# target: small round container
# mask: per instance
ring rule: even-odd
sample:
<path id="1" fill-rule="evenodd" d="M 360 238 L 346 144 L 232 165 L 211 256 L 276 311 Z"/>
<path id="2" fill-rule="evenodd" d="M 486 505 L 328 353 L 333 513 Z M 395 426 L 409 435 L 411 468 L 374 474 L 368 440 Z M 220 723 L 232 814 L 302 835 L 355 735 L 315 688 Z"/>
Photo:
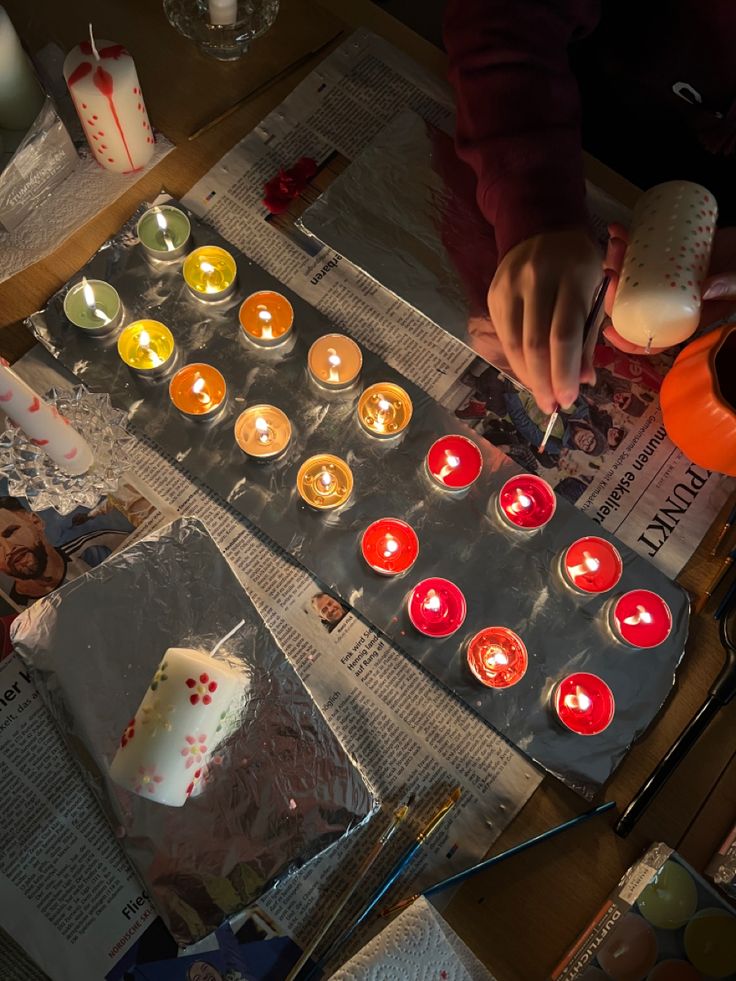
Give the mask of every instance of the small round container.
<path id="1" fill-rule="evenodd" d="M 119 294 L 111 284 L 101 280 L 88 280 L 84 277 L 81 281 L 71 286 L 64 297 L 63 306 L 65 316 L 70 322 L 89 336 L 104 336 L 118 328 L 122 322 L 123 310 Z"/>
<path id="2" fill-rule="evenodd" d="M 369 525 L 363 533 L 360 544 L 362 556 L 370 568 L 380 575 L 389 576 L 399 575 L 411 569 L 419 555 L 419 542 L 415 531 L 405 522 L 396 518 L 382 518 Z"/>
<path id="3" fill-rule="evenodd" d="M 217 246 L 208 245 L 196 249 L 189 253 L 182 266 L 182 272 L 187 286 L 191 294 L 198 299 L 209 302 L 215 302 L 226 299 L 234 292 L 237 280 L 237 268 L 234 257 L 224 249 Z"/>
<path id="4" fill-rule="evenodd" d="M 570 731 L 582 736 L 592 736 L 601 733 L 610 725 L 615 713 L 615 703 L 613 693 L 607 684 L 599 677 L 590 673 L 580 672 L 565 677 L 555 688 L 553 694 L 553 705 L 559 721 Z"/>
<path id="5" fill-rule="evenodd" d="M 672 614 L 666 602 L 656 593 L 643 589 L 638 589 L 627 592 L 611 603 L 609 609 L 609 625 L 614 635 L 618 640 L 631 647 L 642 649 L 652 648 L 660 645 L 668 638 L 672 628 Z"/>
<path id="6" fill-rule="evenodd" d="M 362 368 L 362 352 L 357 343 L 344 334 L 332 333 L 318 338 L 311 346 L 308 353 L 307 362 L 310 379 L 319 387 L 331 391 L 340 391 L 352 388 L 358 381 Z"/>
<path id="7" fill-rule="evenodd" d="M 389 382 L 372 384 L 363 391 L 358 402 L 357 415 L 362 429 L 370 435 L 379 439 L 391 439 L 400 435 L 408 426 L 413 414 L 413 406 L 410 397 L 399 385 Z"/>
<path id="8" fill-rule="evenodd" d="M 539 531 L 550 521 L 556 511 L 556 497 L 553 489 L 546 481 L 534 475 L 524 473 L 510 478 L 501 488 L 496 501 L 496 512 L 503 524 L 515 531 L 527 533 Z"/>
<path id="9" fill-rule="evenodd" d="M 172 205 L 153 206 L 138 220 L 137 233 L 141 246 L 148 257 L 161 262 L 173 261 L 182 257 L 187 251 L 191 238 L 191 228 L 189 220 L 185 213 Z"/>
<path id="10" fill-rule="evenodd" d="M 407 606 L 409 618 L 415 629 L 426 636 L 434 638 L 442 638 L 452 635 L 461 627 L 466 617 L 467 607 L 465 598 L 461 590 L 454 583 L 442 578 L 434 577 L 423 580 L 415 586 L 409 597 Z"/>
<path id="11" fill-rule="evenodd" d="M 622 578 L 623 564 L 620 554 L 613 544 L 604 539 L 594 536 L 587 536 L 572 543 L 562 555 L 560 565 L 563 581 L 573 590 L 582 594 L 601 594 L 613 589 Z"/>
<path id="12" fill-rule="evenodd" d="M 252 294 L 245 299 L 239 308 L 239 319 L 242 331 L 247 340 L 257 346 L 268 348 L 280 346 L 288 341 L 291 334 L 294 321 L 293 307 L 287 298 L 275 291 L 264 290 Z"/>
<path id="13" fill-rule="evenodd" d="M 176 352 L 173 334 L 166 325 L 157 321 L 145 319 L 133 322 L 125 327 L 118 337 L 117 346 L 119 356 L 130 369 L 141 376 L 158 376 L 166 373 L 173 365 Z"/>
<path id="14" fill-rule="evenodd" d="M 202 363 L 192 363 L 184 366 L 173 375 L 169 387 L 169 394 L 173 404 L 184 418 L 196 422 L 210 422 L 217 418 L 225 407 L 227 396 L 227 387 L 223 375 L 213 366 Z"/>
<path id="15" fill-rule="evenodd" d="M 237 443 L 246 455 L 258 461 L 267 462 L 282 456 L 288 447 L 291 439 L 292 427 L 286 414 L 277 407 L 265 404 L 249 406 L 242 412 L 235 423 L 234 432 Z"/>
<path id="16" fill-rule="evenodd" d="M 306 504 L 319 511 L 333 510 L 342 506 L 349 500 L 353 489 L 353 477 L 351 469 L 345 461 L 331 454 L 318 454 L 307 459 L 299 469 L 296 482 L 298 493 Z"/>
<path id="17" fill-rule="evenodd" d="M 526 648 L 520 637 L 510 629 L 502 626 L 491 626 L 483 629 L 473 636 L 468 644 L 466 655 L 469 668 L 475 677 L 486 687 L 501 689 L 514 686 L 523 678 L 528 666 L 528 656 Z"/>
<path id="18" fill-rule="evenodd" d="M 447 492 L 466 492 L 481 474 L 483 465 L 482 455 L 477 445 L 465 436 L 452 434 L 441 437 L 433 443 L 428 452 L 425 461 L 426 470 L 432 482 Z"/>

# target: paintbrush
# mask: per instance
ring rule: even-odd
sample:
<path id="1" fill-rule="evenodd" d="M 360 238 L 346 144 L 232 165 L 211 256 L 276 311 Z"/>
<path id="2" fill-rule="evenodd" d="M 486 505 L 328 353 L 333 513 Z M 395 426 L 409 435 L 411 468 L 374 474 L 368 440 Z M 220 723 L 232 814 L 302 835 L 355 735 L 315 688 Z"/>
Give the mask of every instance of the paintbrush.
<path id="1" fill-rule="evenodd" d="M 711 552 L 711 556 L 716 556 L 721 545 L 736 520 L 736 504 L 730 512 L 726 521 L 720 531 Z"/>
<path id="2" fill-rule="evenodd" d="M 693 610 L 694 614 L 700 613 L 708 603 L 708 601 L 719 586 L 736 558 L 736 547 L 730 553 L 723 561 L 716 574 L 704 591 L 697 599 L 694 605 Z"/>

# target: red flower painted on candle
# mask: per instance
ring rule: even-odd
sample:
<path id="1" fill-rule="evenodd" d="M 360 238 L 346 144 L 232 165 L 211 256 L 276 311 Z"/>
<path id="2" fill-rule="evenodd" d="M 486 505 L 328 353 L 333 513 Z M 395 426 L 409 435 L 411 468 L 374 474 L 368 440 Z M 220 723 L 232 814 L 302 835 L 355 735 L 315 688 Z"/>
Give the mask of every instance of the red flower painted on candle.
<path id="1" fill-rule="evenodd" d="M 123 749 L 127 745 L 130 740 L 132 740 L 135 734 L 135 728 L 136 720 L 134 716 L 126 726 L 120 740 L 120 745 Z"/>
<path id="2" fill-rule="evenodd" d="M 287 210 L 290 203 L 306 189 L 309 181 L 317 172 L 317 164 L 311 157 L 301 157 L 294 166 L 286 170 L 280 170 L 276 176 L 264 184 L 264 194 L 263 203 L 272 214 L 280 214 Z"/>
<path id="3" fill-rule="evenodd" d="M 156 772 L 155 764 L 142 765 L 138 769 L 138 773 L 135 779 L 135 791 L 140 794 L 144 790 L 152 795 L 155 793 L 156 785 L 163 782 L 164 778 Z"/>
<path id="4" fill-rule="evenodd" d="M 186 797 L 190 797 L 198 785 L 199 781 L 203 771 L 201 767 L 194 772 L 192 782 L 191 780 L 186 789 Z"/>
<path id="5" fill-rule="evenodd" d="M 185 759 L 185 766 L 188 770 L 196 763 L 200 763 L 207 752 L 206 735 L 203 733 L 198 735 L 187 735 L 185 738 L 186 746 L 181 749 L 181 754 Z"/>
<path id="6" fill-rule="evenodd" d="M 201 700 L 204 705 L 210 704 L 212 700 L 211 693 L 215 692 L 218 686 L 216 682 L 210 679 L 208 673 L 202 673 L 198 679 L 192 678 L 186 679 L 186 685 L 191 689 L 196 689 L 190 697 L 190 701 L 192 705 L 196 705 Z"/>

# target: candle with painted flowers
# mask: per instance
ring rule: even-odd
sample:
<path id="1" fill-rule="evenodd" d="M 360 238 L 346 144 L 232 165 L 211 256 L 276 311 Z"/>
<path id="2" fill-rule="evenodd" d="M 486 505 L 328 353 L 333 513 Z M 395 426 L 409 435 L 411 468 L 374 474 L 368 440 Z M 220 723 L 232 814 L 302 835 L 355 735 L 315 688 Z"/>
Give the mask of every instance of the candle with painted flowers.
<path id="1" fill-rule="evenodd" d="M 261 347 L 274 347 L 286 343 L 291 335 L 294 319 L 293 307 L 286 297 L 276 291 L 264 290 L 250 295 L 242 303 L 239 312 L 239 319 L 244 336 L 255 345 Z"/>
<path id="2" fill-rule="evenodd" d="M 133 59 L 123 46 L 108 40 L 90 40 L 76 45 L 68 54 L 64 62 L 63 71 L 66 82 L 94 158 L 103 168 L 119 173 L 128 174 L 140 171 L 150 160 L 154 152 L 155 139 L 150 124 Z"/>
<path id="3" fill-rule="evenodd" d="M 564 581 L 577 592 L 588 594 L 598 594 L 606 592 L 615 587 L 622 577 L 623 565 L 619 552 L 610 542 L 595 536 L 587 536 L 572 543 L 562 556 L 561 567 Z"/>
<path id="4" fill-rule="evenodd" d="M 310 347 L 307 360 L 310 377 L 319 386 L 328 390 L 337 391 L 350 388 L 357 383 L 362 367 L 362 353 L 359 346 L 346 335 L 335 333 L 321 336 Z"/>
<path id="5" fill-rule="evenodd" d="M 209 422 L 219 416 L 225 406 L 227 394 L 227 387 L 223 375 L 213 366 L 202 363 L 193 363 L 184 366 L 172 376 L 169 386 L 169 394 L 172 402 L 183 417 L 196 422 Z"/>
<path id="6" fill-rule="evenodd" d="M 615 636 L 627 645 L 638 648 L 650 648 L 658 646 L 666 640 L 672 630 L 672 614 L 667 604 L 657 593 L 644 589 L 636 589 L 626 593 L 614 601 L 610 606 L 610 625 Z"/>
<path id="7" fill-rule="evenodd" d="M 509 479 L 500 490 L 497 500 L 497 512 L 503 523 L 517 531 L 526 532 L 534 532 L 544 527 L 552 518 L 556 509 L 556 499 L 554 491 L 548 483 L 540 478 L 530 474 L 521 474 Z"/>
<path id="8" fill-rule="evenodd" d="M 301 466 L 297 475 L 297 490 L 303 501 L 315 510 L 332 510 L 343 506 L 350 498 L 353 488 L 353 477 L 351 469 L 345 461 L 331 454 L 323 453 L 309 458 Z"/>
<path id="9" fill-rule="evenodd" d="M 190 252 L 183 264 L 182 273 L 190 293 L 198 299 L 209 302 L 216 302 L 227 298 L 234 292 L 237 279 L 237 268 L 233 255 L 218 246 L 203 246 Z"/>
<path id="10" fill-rule="evenodd" d="M 428 451 L 425 463 L 427 471 L 432 481 L 446 491 L 455 492 L 466 491 L 478 478 L 482 470 L 483 462 L 480 450 L 473 441 L 463 435 L 446 435 L 435 441 Z"/>
<path id="11" fill-rule="evenodd" d="M 236 421 L 234 429 L 236 441 L 245 454 L 256 460 L 267 461 L 275 459 L 285 452 L 290 442 L 292 430 L 288 417 L 280 408 L 265 404 L 260 404 L 249 407 L 242 412 Z"/>
<path id="12" fill-rule="evenodd" d="M 94 462 L 92 451 L 85 439 L 73 428 L 54 406 L 50 406 L 42 400 L 38 394 L 9 367 L 8 362 L 0 358 L 0 408 L 12 422 L 20 428 L 34 445 L 40 447 L 61 470 L 71 475 L 80 475 L 88 471 Z"/>
<path id="13" fill-rule="evenodd" d="M 608 685 L 598 676 L 583 671 L 567 676 L 556 686 L 553 696 L 553 702 L 556 713 L 561 723 L 568 729 L 577 734 L 587 736 L 597 735 L 606 729 L 614 717 L 615 705 L 613 694 Z"/>
<path id="14" fill-rule="evenodd" d="M 411 623 L 417 630 L 427 636 L 435 638 L 444 638 L 456 632 L 463 624 L 467 611 L 466 600 L 461 590 L 454 583 L 442 578 L 434 577 L 423 580 L 414 587 L 408 599 L 408 612 Z"/>
<path id="15" fill-rule="evenodd" d="M 469 641 L 467 651 L 467 663 L 474 676 L 485 686 L 499 689 L 511 687 L 522 679 L 527 669 L 528 657 L 526 648 L 520 637 L 510 629 L 502 626 L 491 626 L 481 630 Z"/>
<path id="16" fill-rule="evenodd" d="M 157 321 L 145 319 L 133 322 L 125 327 L 118 339 L 117 345 L 119 356 L 128 367 L 138 374 L 145 376 L 154 376 L 166 373 L 173 365 L 175 354 L 175 345 L 173 336 L 168 327 Z"/>
<path id="17" fill-rule="evenodd" d="M 70 287 L 64 298 L 63 307 L 65 315 L 70 322 L 91 336 L 100 336 L 110 333 L 119 326 L 122 320 L 122 305 L 119 295 L 113 286 L 102 280 L 87 280 L 84 276 L 81 281 Z"/>
<path id="18" fill-rule="evenodd" d="M 365 561 L 373 571 L 386 576 L 398 575 L 407 571 L 414 565 L 419 553 L 419 542 L 415 531 L 405 522 L 396 518 L 382 518 L 368 526 L 361 537 L 361 552 Z"/>

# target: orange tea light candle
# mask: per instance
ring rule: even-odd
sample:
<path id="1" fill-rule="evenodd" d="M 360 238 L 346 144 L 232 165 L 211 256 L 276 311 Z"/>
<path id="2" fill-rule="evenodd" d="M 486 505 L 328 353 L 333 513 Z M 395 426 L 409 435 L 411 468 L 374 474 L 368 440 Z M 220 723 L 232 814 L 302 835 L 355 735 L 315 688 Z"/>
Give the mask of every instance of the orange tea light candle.
<path id="1" fill-rule="evenodd" d="M 253 458 L 262 461 L 268 461 L 282 455 L 290 443 L 292 430 L 288 417 L 280 408 L 265 404 L 260 404 L 249 407 L 241 413 L 236 421 L 234 429 L 236 441 L 245 454 Z"/>
<path id="2" fill-rule="evenodd" d="M 155 375 L 164 373 L 171 367 L 175 353 L 175 344 L 173 336 L 168 327 L 158 321 L 145 319 L 133 322 L 124 328 L 117 341 L 118 353 L 123 362 L 135 372 L 142 375 Z"/>
<path id="3" fill-rule="evenodd" d="M 218 301 L 226 298 L 234 291 L 237 277 L 237 268 L 233 256 L 223 248 L 209 245 L 197 248 L 186 257 L 182 269 L 185 282 L 191 293 L 198 299 L 208 301 Z"/>
<path id="4" fill-rule="evenodd" d="M 475 677 L 485 686 L 499 689 L 511 687 L 516 684 L 523 678 L 528 666 L 528 656 L 526 648 L 520 637 L 510 629 L 503 626 L 489 626 L 477 633 L 468 643 L 467 654 L 468 666 Z"/>
<path id="5" fill-rule="evenodd" d="M 224 377 L 217 369 L 210 365 L 202 363 L 187 364 L 173 375 L 170 383 L 169 392 L 172 403 L 183 416 L 194 421 L 210 421 L 222 411 L 226 400 L 227 388 Z"/>
<path id="6" fill-rule="evenodd" d="M 346 335 L 335 333 L 324 335 L 317 339 L 309 349 L 307 361 L 310 376 L 318 386 L 334 391 L 349 388 L 357 382 L 362 368 L 362 353 L 360 347 Z"/>
<path id="7" fill-rule="evenodd" d="M 299 469 L 297 476 L 297 489 L 304 502 L 318 510 L 329 510 L 341 507 L 350 498 L 353 488 L 353 476 L 350 468 L 345 461 L 331 454 L 319 454 L 306 460 Z"/>
<path id="8" fill-rule="evenodd" d="M 360 397 L 357 410 L 358 418 L 362 428 L 372 436 L 383 439 L 396 437 L 406 429 L 412 417 L 413 407 L 410 397 L 399 385 L 387 382 L 372 385 L 365 389 Z"/>
<path id="9" fill-rule="evenodd" d="M 276 346 L 286 342 L 291 334 L 294 318 L 293 308 L 288 299 L 278 292 L 264 290 L 252 294 L 242 302 L 239 312 L 239 319 L 245 337 L 258 346 L 267 347 Z"/>

